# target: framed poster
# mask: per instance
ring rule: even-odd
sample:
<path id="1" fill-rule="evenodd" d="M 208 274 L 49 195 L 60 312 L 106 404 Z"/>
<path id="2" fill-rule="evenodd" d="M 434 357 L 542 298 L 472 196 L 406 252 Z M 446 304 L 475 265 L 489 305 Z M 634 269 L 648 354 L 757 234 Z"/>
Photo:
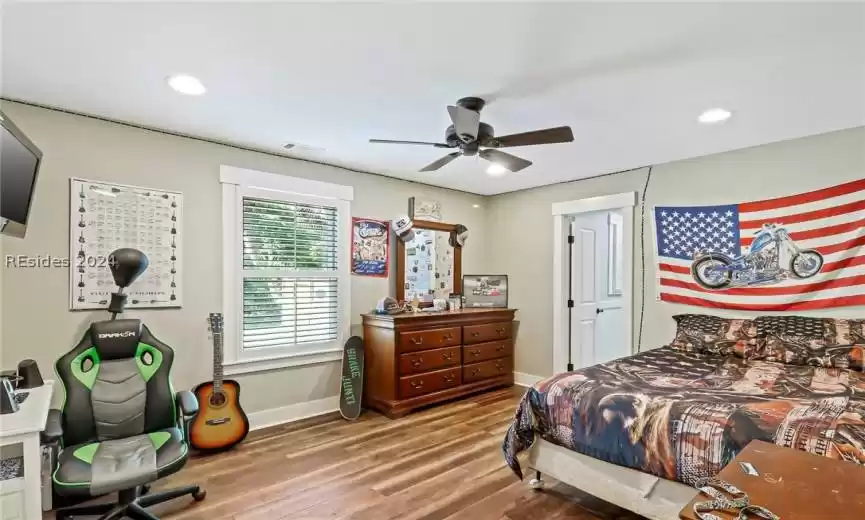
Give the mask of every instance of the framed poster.
<path id="1" fill-rule="evenodd" d="M 441 207 L 441 203 L 437 201 L 427 200 L 421 200 L 414 197 L 409 197 L 409 210 L 408 208 L 409 217 L 413 220 L 423 220 L 440 222 L 442 220 Z"/>
<path id="2" fill-rule="evenodd" d="M 108 263 L 108 256 L 117 249 L 128 247 L 140 250 L 147 256 L 149 263 L 147 270 L 124 292 L 128 295 L 126 309 L 182 307 L 182 279 L 181 258 L 183 206 L 183 195 L 177 192 L 72 178 L 70 193 L 70 310 L 107 309 L 111 293 L 117 290 Z"/>
<path id="3" fill-rule="evenodd" d="M 467 308 L 480 307 L 507 308 L 508 302 L 508 279 L 507 275 L 463 275 L 463 294 L 465 298 L 465 305 Z"/>
<path id="4" fill-rule="evenodd" d="M 389 265 L 389 222 L 365 218 L 352 217 L 351 273 L 357 275 L 387 277 Z"/>

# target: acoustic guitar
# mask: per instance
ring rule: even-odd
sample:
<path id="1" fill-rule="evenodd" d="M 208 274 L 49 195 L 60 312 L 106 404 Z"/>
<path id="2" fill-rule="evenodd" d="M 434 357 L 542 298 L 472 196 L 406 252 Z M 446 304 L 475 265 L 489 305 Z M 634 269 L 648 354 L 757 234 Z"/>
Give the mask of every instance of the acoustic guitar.
<path id="1" fill-rule="evenodd" d="M 223 379 L 223 317 L 221 313 L 211 313 L 208 318 L 213 339 L 214 357 L 213 381 L 200 384 L 193 390 L 199 402 L 199 412 L 190 426 L 190 442 L 193 448 L 204 451 L 216 451 L 230 449 L 244 439 L 249 431 L 249 421 L 239 402 L 240 386 L 236 381 Z"/>

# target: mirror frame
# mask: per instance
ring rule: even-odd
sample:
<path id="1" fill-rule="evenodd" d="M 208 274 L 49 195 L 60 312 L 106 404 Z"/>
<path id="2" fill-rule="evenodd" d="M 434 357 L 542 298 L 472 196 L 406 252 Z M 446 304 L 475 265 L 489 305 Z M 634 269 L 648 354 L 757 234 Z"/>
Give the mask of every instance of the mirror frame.
<path id="1" fill-rule="evenodd" d="M 399 303 L 405 300 L 405 242 L 397 237 L 396 276 L 396 298 Z M 454 247 L 454 264 L 453 275 L 454 285 L 452 293 L 457 294 L 462 294 L 462 270 L 461 266 L 462 256 L 462 248 Z M 448 232 L 449 233 L 455 230 L 456 225 L 443 223 L 434 221 L 414 220 L 412 225 L 416 229 L 421 229 Z M 421 307 L 427 307 L 432 306 L 432 302 L 421 302 Z"/>

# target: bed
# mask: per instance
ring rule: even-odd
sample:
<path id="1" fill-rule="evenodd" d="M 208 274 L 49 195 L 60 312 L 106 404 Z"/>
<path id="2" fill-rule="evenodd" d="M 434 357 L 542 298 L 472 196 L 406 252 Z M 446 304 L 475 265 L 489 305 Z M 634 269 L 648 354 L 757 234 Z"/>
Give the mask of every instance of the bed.
<path id="1" fill-rule="evenodd" d="M 859 369 L 790 364 L 725 353 L 688 352 L 668 346 L 572 372 L 559 374 L 533 385 L 522 398 L 501 449 L 509 466 L 522 479 L 521 452 L 526 467 L 554 477 L 598 497 L 653 519 L 677 518 L 678 511 L 694 497 L 694 484 L 717 474 L 751 440 L 758 439 L 828 457 L 865 465 L 865 374 Z"/>

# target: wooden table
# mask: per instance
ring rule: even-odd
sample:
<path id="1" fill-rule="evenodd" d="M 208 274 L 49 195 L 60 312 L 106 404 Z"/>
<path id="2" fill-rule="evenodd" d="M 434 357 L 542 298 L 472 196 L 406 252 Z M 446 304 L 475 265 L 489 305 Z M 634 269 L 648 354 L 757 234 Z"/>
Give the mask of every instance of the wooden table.
<path id="1" fill-rule="evenodd" d="M 739 455 L 720 472 L 719 477 L 747 493 L 752 504 L 766 507 L 784 520 L 808 520 L 827 519 L 840 520 L 865 518 L 865 468 L 850 462 L 841 461 L 760 441 L 751 441 Z M 700 492 L 680 513 L 680 519 L 696 520 L 692 507 L 695 502 L 712 500 Z M 753 465 L 759 476 L 745 474 L 738 462 L 747 462 Z M 735 515 L 719 512 L 712 512 L 726 519 L 734 519 Z"/>

